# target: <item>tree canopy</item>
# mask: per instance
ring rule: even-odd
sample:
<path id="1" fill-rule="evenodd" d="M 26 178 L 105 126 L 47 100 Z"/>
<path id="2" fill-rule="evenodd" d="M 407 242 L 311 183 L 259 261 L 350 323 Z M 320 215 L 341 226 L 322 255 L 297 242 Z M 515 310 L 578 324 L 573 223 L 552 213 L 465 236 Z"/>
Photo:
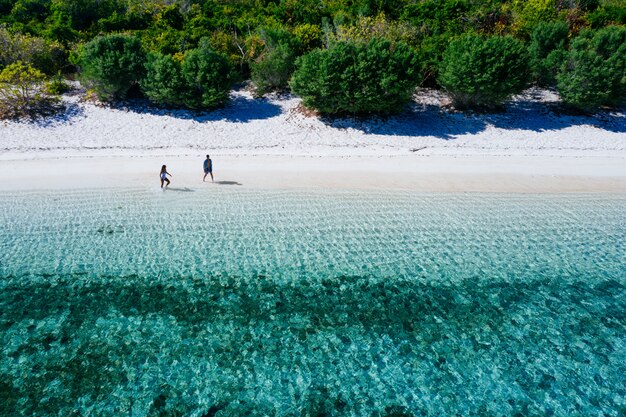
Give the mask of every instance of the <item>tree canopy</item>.
<path id="1" fill-rule="evenodd" d="M 487 37 L 476 35 L 467 35 L 450 43 L 444 53 L 439 72 L 439 82 L 450 94 L 457 105 L 461 107 L 492 107 L 497 106 L 513 94 L 519 92 L 526 86 L 529 76 L 528 54 L 524 45 L 519 41 L 509 36 L 495 36 Z"/>
<path id="2" fill-rule="evenodd" d="M 583 74 L 585 66 L 593 68 L 596 53 L 593 47 L 580 45 L 576 40 L 580 36 L 593 38 L 595 31 L 626 25 L 626 2 L 618 0 L 485 0 L 144 0 L 0 0 L 0 69 L 20 61 L 48 75 L 77 72 L 103 99 L 115 100 L 123 97 L 141 81 L 147 98 L 171 105 L 183 99 L 161 96 L 172 85 L 155 88 L 144 76 L 144 72 L 158 78 L 185 62 L 194 62 L 197 51 L 211 51 L 228 61 L 230 82 L 252 79 L 258 95 L 287 88 L 297 57 L 303 63 L 307 54 L 318 54 L 349 43 L 357 50 L 372 40 L 383 38 L 395 45 L 404 44 L 416 54 L 416 68 L 421 84 L 432 88 L 450 84 L 452 75 L 449 70 L 453 52 L 448 51 L 444 66 L 444 52 L 459 39 L 479 37 L 494 46 L 494 39 L 516 39 L 528 52 L 530 81 L 542 86 L 560 86 L 559 90 L 572 103 L 577 92 L 575 75 L 569 82 L 561 72 L 564 65 Z M 104 52 L 104 43 L 127 39 L 123 54 L 115 56 Z M 618 103 L 621 89 L 612 82 L 610 97 L 600 102 Z M 495 69 L 482 66 L 480 70 L 493 75 Z M 613 72 L 619 64 L 602 64 Z M 515 69 L 511 62 L 508 73 L 515 75 Z"/>
<path id="3" fill-rule="evenodd" d="M 325 50 L 318 49 L 300 58 L 297 63 L 297 67 L 291 82 L 292 90 L 302 97 L 304 104 L 323 113 L 332 114 L 391 113 L 399 111 L 410 99 L 420 79 L 416 54 L 404 43 L 394 44 L 387 40 L 374 38 L 368 43 L 358 43 L 340 42 Z"/>

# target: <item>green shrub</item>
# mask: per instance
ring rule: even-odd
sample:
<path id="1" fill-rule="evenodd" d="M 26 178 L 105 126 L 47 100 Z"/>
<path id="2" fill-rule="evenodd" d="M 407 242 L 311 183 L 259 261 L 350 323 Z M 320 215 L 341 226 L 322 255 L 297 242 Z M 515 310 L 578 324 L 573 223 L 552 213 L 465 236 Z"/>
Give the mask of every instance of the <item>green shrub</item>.
<path id="1" fill-rule="evenodd" d="M 45 88 L 45 92 L 50 95 L 60 95 L 70 90 L 70 86 L 63 77 L 59 71 L 55 76 L 50 79 L 48 83 L 46 83 Z"/>
<path id="2" fill-rule="evenodd" d="M 188 51 L 184 56 L 181 62 L 175 57 L 158 53 L 149 54 L 146 65 L 146 75 L 140 84 L 143 92 L 154 104 L 165 106 L 181 106 L 198 110 L 219 107 L 227 102 L 233 78 L 233 68 L 225 57 L 206 47 Z"/>
<path id="3" fill-rule="evenodd" d="M 152 28 L 152 29 L 141 32 L 141 42 L 145 50 L 165 54 L 174 54 L 185 51 L 185 34 L 181 31 L 169 28 Z"/>
<path id="4" fill-rule="evenodd" d="M 89 29 L 101 19 L 105 19 L 115 14 L 123 14 L 123 2 L 116 0 L 58 0 L 50 2 L 55 10 L 68 16 L 74 30 L 85 30 Z"/>
<path id="5" fill-rule="evenodd" d="M 67 14 L 60 11 L 55 11 L 46 20 L 46 24 L 41 33 L 43 37 L 49 40 L 53 40 L 67 46 L 71 43 L 76 41 L 79 37 L 79 32 L 73 29 L 71 25 L 71 19 Z"/>
<path id="6" fill-rule="evenodd" d="M 50 2 L 45 0 L 18 0 L 14 2 L 11 12 L 7 17 L 9 22 L 19 22 L 27 24 L 33 21 L 43 21 L 50 11 Z"/>
<path id="7" fill-rule="evenodd" d="M 619 24 L 623 25 L 626 24 L 626 4 L 621 0 L 617 0 L 613 2 L 606 2 L 595 10 L 587 15 L 587 20 L 592 28 L 596 29 L 604 27 L 611 24 Z"/>
<path id="8" fill-rule="evenodd" d="M 29 65 L 21 62 L 17 62 L 6 66 L 0 73 L 0 118 L 7 118 L 50 113 L 53 109 L 58 100 L 46 92 L 45 85 L 45 74 Z"/>
<path id="9" fill-rule="evenodd" d="M 284 0 L 283 5 L 285 13 L 288 17 L 289 23 L 296 24 L 320 24 L 322 19 L 327 13 L 327 7 L 325 3 L 318 0 Z"/>
<path id="10" fill-rule="evenodd" d="M 308 52 L 318 47 L 322 47 L 322 38 L 323 34 L 322 30 L 319 26 L 315 25 L 308 24 L 305 24 L 294 27 L 293 34 L 297 40 L 301 47 L 304 52 Z"/>
<path id="11" fill-rule="evenodd" d="M 258 36 L 253 35 L 246 38 L 235 36 L 235 34 L 221 31 L 216 31 L 207 38 L 201 38 L 199 42 L 200 47 L 211 49 L 222 56 L 226 57 L 231 66 L 236 69 L 237 73 L 232 77 L 236 78 L 243 79 L 248 78 L 249 72 L 248 62 L 257 54 L 257 50 L 261 45 Z"/>
<path id="12" fill-rule="evenodd" d="M 156 104 L 166 106 L 179 106 L 183 105 L 185 90 L 185 84 L 182 75 L 181 63 L 170 56 L 157 53 L 152 53 L 148 55 L 146 66 L 146 77 L 140 82 L 142 90 L 149 100 Z"/>
<path id="13" fill-rule="evenodd" d="M 329 49 L 323 50 L 315 50 L 297 60 L 296 69 L 291 81 L 292 91 L 302 97 L 304 105 L 327 114 L 392 113 L 401 110 L 403 106 L 409 102 L 420 79 L 419 68 L 415 52 L 403 42 L 395 44 L 383 39 L 372 39 L 368 44 L 356 43 L 338 42 Z"/>
<path id="14" fill-rule="evenodd" d="M 602 105 L 616 105 L 621 103 L 626 97 L 626 28 L 613 26 L 596 31 L 583 31 L 580 36 L 573 40 L 566 61 L 557 76 L 557 88 L 562 99 L 567 104 L 585 110 L 593 110 Z"/>
<path id="15" fill-rule="evenodd" d="M 251 79 L 255 87 L 255 95 L 262 96 L 271 91 L 279 91 L 287 88 L 289 80 L 295 68 L 296 53 L 288 45 L 280 44 L 269 50 L 251 64 Z"/>
<path id="16" fill-rule="evenodd" d="M 374 17 L 360 17 L 357 21 L 350 25 L 344 25 L 337 28 L 336 38 L 340 41 L 351 42 L 368 42 L 372 39 L 377 38 L 383 38 L 395 42 L 404 42 L 410 45 L 417 44 L 418 33 L 417 29 L 407 22 L 389 20 L 385 15 L 381 14 Z"/>
<path id="17" fill-rule="evenodd" d="M 525 46 L 519 41 L 511 37 L 467 35 L 452 42 L 445 51 L 440 65 L 438 82 L 451 96 L 455 104 L 459 107 L 496 107 L 512 95 L 521 91 L 526 86 L 528 79 L 528 56 Z"/>
<path id="18" fill-rule="evenodd" d="M 529 50 L 531 61 L 532 75 L 534 80 L 538 85 L 545 86 L 553 86 L 556 82 L 556 74 L 563 63 L 566 55 L 566 49 L 565 49 L 569 31 L 568 26 L 565 22 L 558 21 L 540 23 L 532 32 Z"/>
<path id="19" fill-rule="evenodd" d="M 183 102 L 186 106 L 192 109 L 203 109 L 219 107 L 225 104 L 228 100 L 231 87 L 233 80 L 233 68 L 226 57 L 206 47 L 188 51 L 185 55 L 182 65 L 182 75 L 185 85 L 185 94 Z"/>
<path id="20" fill-rule="evenodd" d="M 455 33 L 460 33 L 465 30 L 467 23 L 467 16 L 476 2 L 468 0 L 424 0 L 417 2 L 407 2 L 402 11 L 402 20 L 410 22 L 415 26 L 420 28 L 427 35 L 439 35 L 446 32 Z"/>
<path id="21" fill-rule="evenodd" d="M 443 58 L 443 53 L 451 41 L 452 37 L 451 33 L 442 33 L 444 34 L 430 36 L 425 38 L 421 41 L 418 49 L 417 50 L 419 62 L 422 64 L 422 70 L 423 78 L 422 85 L 432 87 L 436 87 L 436 82 L 440 65 Z"/>
<path id="22" fill-rule="evenodd" d="M 289 80 L 295 68 L 295 61 L 297 57 L 297 52 L 300 48 L 298 40 L 288 32 L 283 30 L 273 30 L 264 28 L 260 30 L 258 39 L 262 44 L 261 53 L 250 63 L 251 79 L 255 87 L 255 95 L 261 96 L 271 91 L 279 91 L 287 88 Z"/>
<path id="23" fill-rule="evenodd" d="M 125 97 L 130 88 L 137 84 L 144 77 L 146 56 L 138 39 L 132 36 L 120 35 L 110 35 L 103 37 L 98 37 L 83 46 L 79 52 L 77 63 L 81 71 L 81 77 L 88 87 L 92 88 L 101 100 L 111 100 Z"/>
<path id="24" fill-rule="evenodd" d="M 555 20 L 557 17 L 557 0 L 513 0 L 514 20 L 514 29 L 527 33 L 535 26 L 540 23 Z"/>
<path id="25" fill-rule="evenodd" d="M 64 47 L 60 43 L 53 41 L 49 41 L 39 37 L 35 37 L 27 34 L 12 34 L 4 27 L 0 25 L 0 68 L 13 63 L 20 62 L 30 65 L 39 70 L 48 74 L 52 74 L 62 69 L 67 63 L 67 53 Z"/>

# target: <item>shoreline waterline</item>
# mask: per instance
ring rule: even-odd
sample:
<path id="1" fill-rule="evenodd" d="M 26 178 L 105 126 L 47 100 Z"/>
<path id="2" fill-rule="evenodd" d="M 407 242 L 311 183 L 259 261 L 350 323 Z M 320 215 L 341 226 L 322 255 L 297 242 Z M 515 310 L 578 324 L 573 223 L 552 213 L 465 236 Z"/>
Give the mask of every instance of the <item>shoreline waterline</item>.
<path id="1" fill-rule="evenodd" d="M 173 176 L 172 188 L 195 188 L 216 185 L 258 189 L 307 189 L 410 190 L 420 192 L 568 193 L 591 192 L 626 194 L 626 165 L 622 156 L 574 157 L 467 155 L 352 156 L 330 155 L 222 155 L 213 153 L 215 184 L 201 182 L 203 154 L 199 150 L 198 156 L 186 155 L 130 156 L 93 154 L 81 157 L 42 157 L 30 159 L 18 159 L 18 154 L 2 159 L 3 180 L 0 184 L 0 191 L 63 189 L 99 189 L 115 187 L 149 187 L 158 182 L 158 169 L 165 162 Z"/>

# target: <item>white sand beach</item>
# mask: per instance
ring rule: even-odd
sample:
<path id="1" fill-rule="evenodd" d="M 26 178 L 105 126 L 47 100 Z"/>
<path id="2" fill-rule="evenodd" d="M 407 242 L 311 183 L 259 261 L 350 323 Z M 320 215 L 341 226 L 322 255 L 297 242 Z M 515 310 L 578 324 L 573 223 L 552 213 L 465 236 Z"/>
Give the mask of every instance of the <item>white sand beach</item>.
<path id="1" fill-rule="evenodd" d="M 530 90 L 510 103 L 502 113 L 468 114 L 446 110 L 446 98 L 434 91 L 420 91 L 411 109 L 402 115 L 385 119 L 326 119 L 302 113 L 297 97 L 278 97 L 256 100 L 244 90 L 233 92 L 231 104 L 226 108 L 205 113 L 156 109 L 132 102 L 125 107 L 109 108 L 79 101 L 77 95 L 66 95 L 67 111 L 57 117 L 36 121 L 5 121 L 0 123 L 0 162 L 3 174 L 0 190 L 118 187 L 158 187 L 158 173 L 163 163 L 173 175 L 172 187 L 194 187 L 218 185 L 249 187 L 292 188 L 313 187 L 357 189 L 405 189 L 421 191 L 488 192 L 626 192 L 626 116 L 623 111 L 590 116 L 559 114 L 556 95 L 544 90 Z M 214 161 L 215 184 L 202 184 L 202 161 L 208 152 Z"/>

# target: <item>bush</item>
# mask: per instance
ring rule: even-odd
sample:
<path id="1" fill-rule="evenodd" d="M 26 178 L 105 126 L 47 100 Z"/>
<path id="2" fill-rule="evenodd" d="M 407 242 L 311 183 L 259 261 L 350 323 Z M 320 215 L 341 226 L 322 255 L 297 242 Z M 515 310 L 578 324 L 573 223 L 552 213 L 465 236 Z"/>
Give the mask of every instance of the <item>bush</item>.
<path id="1" fill-rule="evenodd" d="M 182 65 L 182 75 L 185 85 L 185 92 L 183 101 L 184 105 L 192 109 L 203 109 L 219 107 L 225 104 L 228 100 L 231 87 L 233 80 L 233 67 L 223 55 L 217 53 L 211 49 L 205 47 L 189 51 L 185 55 Z"/>
<path id="2" fill-rule="evenodd" d="M 279 91 L 287 88 L 289 80 L 295 68 L 295 61 L 297 57 L 297 51 L 300 47 L 298 40 L 288 32 L 281 30 L 277 30 L 261 29 L 259 39 L 264 45 L 261 53 L 255 60 L 250 63 L 251 75 L 251 79 L 255 87 L 255 95 L 261 96 L 271 91 Z"/>
<path id="3" fill-rule="evenodd" d="M 461 33 L 466 29 L 467 21 L 467 17 L 475 3 L 468 0 L 425 0 L 417 2 L 407 2 L 402 11 L 402 20 L 410 22 L 415 26 L 420 28 L 423 33 L 427 35 L 440 35 L 446 32 L 455 33 Z"/>
<path id="4" fill-rule="evenodd" d="M 59 71 L 55 76 L 51 78 L 49 82 L 45 86 L 45 92 L 50 95 L 57 96 L 55 95 L 60 95 L 70 90 L 70 86 L 63 77 Z"/>
<path id="5" fill-rule="evenodd" d="M 553 86 L 556 82 L 556 74 L 566 58 L 566 44 L 569 30 L 567 23 L 558 21 L 560 22 L 548 22 L 540 23 L 533 31 L 529 48 L 531 59 L 532 75 L 534 80 L 538 85 L 545 86 Z"/>
<path id="6" fill-rule="evenodd" d="M 368 44 L 358 43 L 338 42 L 328 50 L 315 50 L 297 60 L 294 74 L 291 81 L 291 87 L 294 92 L 302 97 L 304 105 L 326 114 L 346 114 L 374 113 L 387 114 L 399 111 L 409 102 L 420 79 L 419 68 L 415 52 L 404 43 L 393 44 L 385 39 L 372 39 Z"/>
<path id="7" fill-rule="evenodd" d="M 209 48 L 226 58 L 232 67 L 237 69 L 238 73 L 236 76 L 241 79 L 247 78 L 249 74 L 249 69 L 248 64 L 251 58 L 256 55 L 256 50 L 263 46 L 258 36 L 249 36 L 245 39 L 241 37 L 237 36 L 235 32 L 229 33 L 221 31 L 216 31 L 208 38 L 201 38 L 199 43 L 201 48 Z"/>
<path id="8" fill-rule="evenodd" d="M 318 47 L 322 47 L 322 37 L 323 33 L 321 28 L 318 25 L 305 24 L 294 27 L 293 34 L 297 40 L 301 47 L 304 52 L 308 52 Z"/>
<path id="9" fill-rule="evenodd" d="M 508 36 L 502 37 L 498 36 L 486 37 L 475 35 L 468 35 L 452 42 L 445 51 L 440 65 L 438 83 L 447 90 L 457 107 L 492 107 L 497 106 L 514 94 L 523 90 L 528 80 L 528 56 L 525 46 L 520 42 Z"/>
<path id="10" fill-rule="evenodd" d="M 277 91 L 285 89 L 288 85 L 289 80 L 295 68 L 296 53 L 287 45 L 280 44 L 265 53 L 251 64 L 251 79 L 255 87 L 255 95 L 262 96 L 271 91 Z"/>
<path id="11" fill-rule="evenodd" d="M 114 0 L 74 0 L 68 1 L 59 0 L 51 2 L 53 8 L 58 12 L 67 15 L 72 25 L 73 29 L 80 30 L 88 30 L 101 19 L 105 19 L 115 14 L 123 14 L 122 2 Z"/>
<path id="12" fill-rule="evenodd" d="M 7 65 L 0 73 L 0 118 L 7 118 L 41 114 L 47 114 L 54 110 L 54 105 L 59 101 L 47 93 L 44 87 L 45 76 L 42 72 L 29 65 L 20 62 Z"/>
<path id="13" fill-rule="evenodd" d="M 20 61 L 48 74 L 52 74 L 62 69 L 67 63 L 67 54 L 65 49 L 60 43 L 52 41 L 48 41 L 41 38 L 22 34 L 12 34 L 4 27 L 0 25 L 0 68 L 13 63 Z"/>
<path id="14" fill-rule="evenodd" d="M 418 30 L 410 24 L 406 22 L 394 21 L 388 19 L 382 13 L 374 17 L 361 17 L 353 25 L 342 25 L 337 28 L 336 38 L 340 41 L 351 42 L 368 42 L 372 39 L 377 38 L 383 38 L 395 42 L 401 41 L 413 46 L 418 43 Z"/>
<path id="15" fill-rule="evenodd" d="M 417 50 L 419 62 L 422 64 L 422 69 L 423 79 L 421 85 L 429 87 L 436 87 L 436 82 L 440 65 L 443 58 L 443 53 L 451 41 L 453 36 L 449 33 L 443 33 L 443 34 L 426 37 L 421 42 Z"/>
<path id="16" fill-rule="evenodd" d="M 324 16 L 327 15 L 327 7 L 325 3 L 318 0 L 286 0 L 283 2 L 285 13 L 288 17 L 289 23 L 298 24 L 319 24 Z"/>
<path id="17" fill-rule="evenodd" d="M 182 106 L 194 109 L 205 109 L 214 108 L 225 104 L 228 100 L 232 80 L 233 69 L 225 57 L 207 48 L 201 48 L 187 52 L 184 57 L 182 63 L 171 56 L 155 53 L 149 54 L 146 66 L 146 76 L 141 82 L 142 91 L 155 104 L 166 106 Z"/>
<path id="18" fill-rule="evenodd" d="M 185 89 L 182 73 L 181 63 L 171 56 L 158 53 L 150 53 L 148 57 L 146 65 L 146 77 L 140 82 L 142 90 L 149 100 L 158 105 L 171 106 L 179 106 L 183 105 Z"/>
<path id="19" fill-rule="evenodd" d="M 77 63 L 81 70 L 81 78 L 88 86 L 94 90 L 99 98 L 106 101 L 125 97 L 130 88 L 137 84 L 144 77 L 146 56 L 138 39 L 134 37 L 122 35 L 110 35 L 103 37 L 98 37 L 83 46 L 79 52 Z"/>
<path id="20" fill-rule="evenodd" d="M 597 9 L 587 15 L 587 19 L 591 27 L 595 29 L 604 27 L 611 24 L 623 25 L 626 24 L 626 6 L 622 0 L 617 0 L 613 2 L 604 2 L 609 4 L 604 4 Z"/>
<path id="21" fill-rule="evenodd" d="M 514 0 L 513 3 L 515 25 L 514 29 L 520 30 L 527 33 L 535 26 L 540 23 L 555 20 L 557 16 L 557 0 Z"/>
<path id="22" fill-rule="evenodd" d="M 620 104 L 626 97 L 626 27 L 608 27 L 595 32 L 589 31 L 583 32 L 580 36 L 573 40 L 566 61 L 557 76 L 557 88 L 562 99 L 567 104 L 585 110 L 593 110 L 602 105 L 613 105 Z"/>

